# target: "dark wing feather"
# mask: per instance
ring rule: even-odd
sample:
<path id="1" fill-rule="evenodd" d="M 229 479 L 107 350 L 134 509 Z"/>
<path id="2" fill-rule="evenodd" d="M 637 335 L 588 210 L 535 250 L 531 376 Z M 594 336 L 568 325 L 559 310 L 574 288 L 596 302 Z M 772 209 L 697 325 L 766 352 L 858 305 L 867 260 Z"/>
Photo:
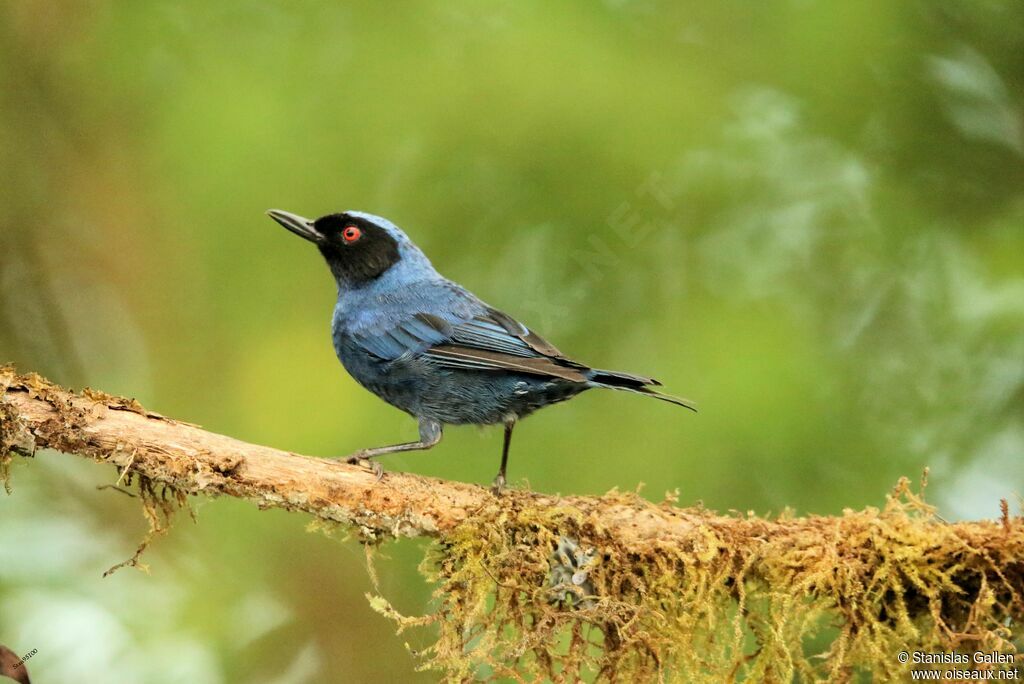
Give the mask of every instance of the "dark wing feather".
<path id="1" fill-rule="evenodd" d="M 469 370 L 504 370 L 565 379 L 574 382 L 585 382 L 587 367 L 568 359 L 555 347 L 503 312 L 488 307 L 483 313 L 471 318 L 451 322 L 439 316 L 421 313 L 414 315 L 387 329 L 353 335 L 354 339 L 368 352 L 383 359 L 392 360 L 404 357 L 422 357 L 441 366 Z"/>
<path id="2" fill-rule="evenodd" d="M 376 357 L 387 360 L 418 355 L 432 346 L 443 343 L 451 338 L 454 328 L 450 323 L 441 317 L 423 313 L 418 313 L 401 321 L 397 324 L 385 329 L 377 328 L 353 334 L 353 339 L 365 350 Z"/>
<path id="3" fill-rule="evenodd" d="M 569 361 L 556 347 L 531 331 L 513 318 L 502 312 L 492 308 L 488 308 L 488 319 L 497 323 L 508 333 L 516 337 L 540 355 Z"/>
<path id="4" fill-rule="evenodd" d="M 556 360 L 545 357 L 524 357 L 479 349 L 450 345 L 440 345 L 429 350 L 424 355 L 444 365 L 457 368 L 491 370 L 507 370 L 528 374 L 555 377 L 575 382 L 585 382 L 586 378 L 580 370 L 560 364 Z"/>

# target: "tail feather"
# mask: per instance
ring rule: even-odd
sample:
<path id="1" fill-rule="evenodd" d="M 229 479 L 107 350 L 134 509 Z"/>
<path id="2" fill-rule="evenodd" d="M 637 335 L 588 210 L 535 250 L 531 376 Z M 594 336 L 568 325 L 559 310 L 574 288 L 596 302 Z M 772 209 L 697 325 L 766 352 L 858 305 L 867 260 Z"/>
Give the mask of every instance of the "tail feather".
<path id="1" fill-rule="evenodd" d="M 692 401 L 655 391 L 649 386 L 661 386 L 660 382 L 652 378 L 627 373 L 595 369 L 590 372 L 589 380 L 594 386 L 628 391 L 648 396 L 680 406 L 696 412 L 697 408 Z"/>

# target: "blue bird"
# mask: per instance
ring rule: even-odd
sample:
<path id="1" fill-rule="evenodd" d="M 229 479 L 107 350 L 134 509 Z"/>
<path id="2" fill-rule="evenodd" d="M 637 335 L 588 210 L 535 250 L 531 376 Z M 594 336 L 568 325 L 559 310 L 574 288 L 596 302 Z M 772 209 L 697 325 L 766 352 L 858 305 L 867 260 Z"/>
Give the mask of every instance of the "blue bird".
<path id="1" fill-rule="evenodd" d="M 494 481 L 495 492 L 504 488 L 511 435 L 516 422 L 540 408 L 563 401 L 593 387 L 624 390 L 660 399 L 696 411 L 689 401 L 654 391 L 659 381 L 639 375 L 595 369 L 571 359 L 515 319 L 485 303 L 464 288 L 440 275 L 422 251 L 396 226 L 384 218 L 357 211 L 330 214 L 311 220 L 283 210 L 268 210 L 268 215 L 287 229 L 317 246 L 336 280 L 338 295 L 332 318 L 332 341 L 341 364 L 358 383 L 390 404 L 416 417 L 419 423 L 419 441 L 359 450 L 347 458 L 348 463 L 368 462 L 379 478 L 384 471 L 374 458 L 390 453 L 429 449 L 440 442 L 444 425 L 475 424 L 504 424 L 505 433 L 499 472 Z"/>

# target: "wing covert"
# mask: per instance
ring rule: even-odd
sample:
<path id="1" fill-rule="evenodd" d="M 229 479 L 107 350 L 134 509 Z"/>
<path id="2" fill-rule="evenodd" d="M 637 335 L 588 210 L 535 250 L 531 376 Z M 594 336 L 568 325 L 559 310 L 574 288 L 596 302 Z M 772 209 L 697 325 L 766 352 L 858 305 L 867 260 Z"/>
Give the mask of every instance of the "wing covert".
<path id="1" fill-rule="evenodd" d="M 354 339 L 368 352 L 382 359 L 393 360 L 405 357 L 419 357 L 441 366 L 466 370 L 494 371 L 501 370 L 553 377 L 578 382 L 587 381 L 584 373 L 589 368 L 565 357 L 559 350 L 510 316 L 487 306 L 484 311 L 475 316 L 452 320 L 428 313 L 417 313 L 385 329 L 379 328 L 354 335 Z"/>

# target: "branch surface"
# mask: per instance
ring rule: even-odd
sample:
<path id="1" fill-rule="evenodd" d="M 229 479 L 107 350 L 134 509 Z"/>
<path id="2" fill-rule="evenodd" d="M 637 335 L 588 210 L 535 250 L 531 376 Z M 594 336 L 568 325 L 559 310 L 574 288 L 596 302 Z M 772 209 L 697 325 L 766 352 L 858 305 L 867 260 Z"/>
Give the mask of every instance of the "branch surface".
<path id="1" fill-rule="evenodd" d="M 827 535 L 844 535 L 843 519 L 813 516 L 770 521 L 755 517 L 719 516 L 703 509 L 682 509 L 666 504 L 649 504 L 636 497 L 564 497 L 509 489 L 498 498 L 482 486 L 388 471 L 380 482 L 363 467 L 251 444 L 146 410 L 137 401 L 90 389 L 77 393 L 56 385 L 33 373 L 18 375 L 11 366 L 0 367 L 0 455 L 9 449 L 27 455 L 43 447 L 117 466 L 189 494 L 213 496 L 225 495 L 248 500 L 260 507 L 299 510 L 327 520 L 356 525 L 372 536 L 434 536 L 451 530 L 478 511 L 500 504 L 515 508 L 529 506 L 572 509 L 575 517 L 612 532 L 626 545 L 646 545 L 654 539 L 667 544 L 694 542 L 694 536 L 713 531 L 754 541 L 812 527 Z M 921 525 L 942 525 L 974 540 L 1010 529 L 1010 520 L 1005 514 L 1003 521 L 962 522 L 949 525 L 936 519 L 922 520 Z"/>

